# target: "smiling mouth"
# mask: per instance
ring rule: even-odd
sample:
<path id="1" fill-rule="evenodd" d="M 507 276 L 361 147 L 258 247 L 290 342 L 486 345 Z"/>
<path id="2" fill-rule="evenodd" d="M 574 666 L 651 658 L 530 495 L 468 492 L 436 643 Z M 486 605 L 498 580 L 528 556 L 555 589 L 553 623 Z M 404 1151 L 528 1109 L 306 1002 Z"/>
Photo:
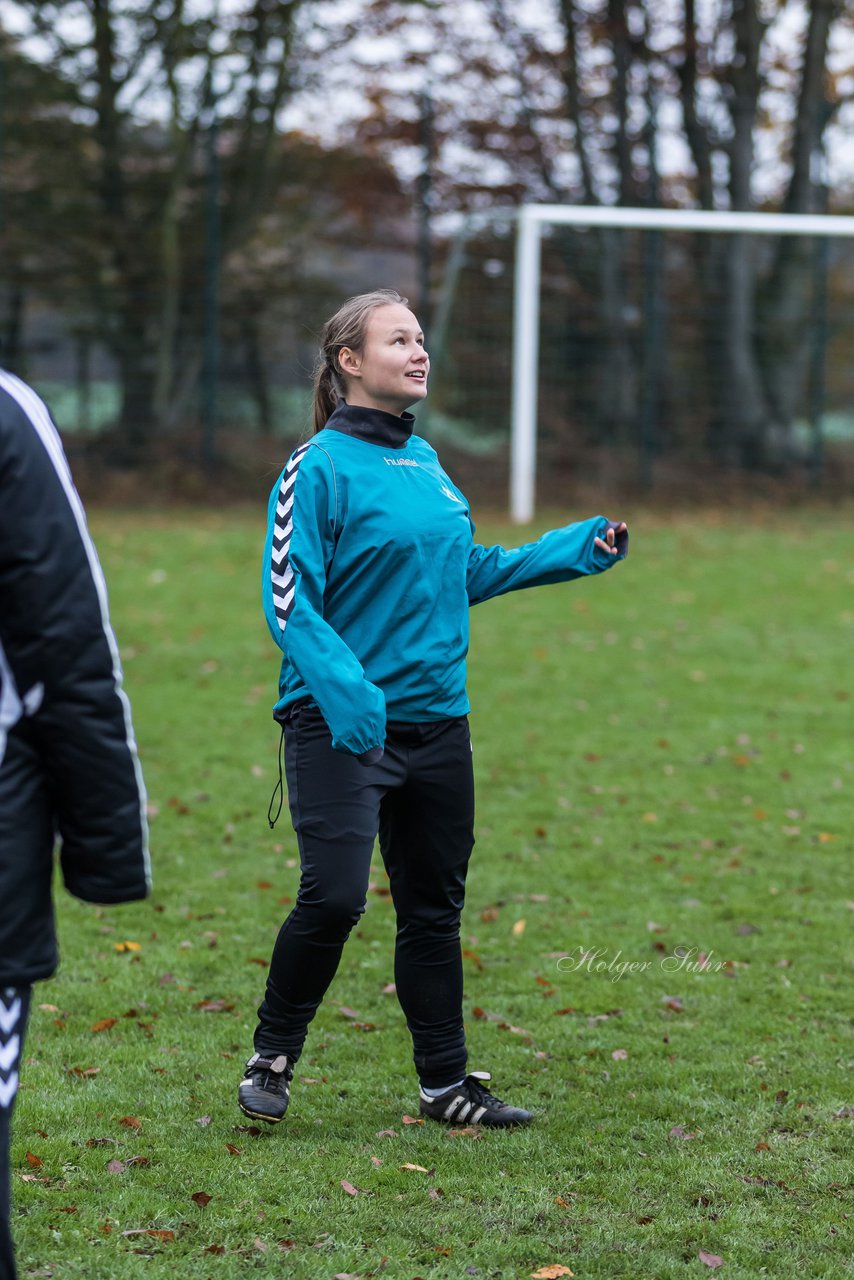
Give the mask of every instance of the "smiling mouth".
<path id="1" fill-rule="evenodd" d="M 425 381 L 427 376 L 424 370 L 418 370 L 407 373 L 406 376 L 421 381 Z"/>

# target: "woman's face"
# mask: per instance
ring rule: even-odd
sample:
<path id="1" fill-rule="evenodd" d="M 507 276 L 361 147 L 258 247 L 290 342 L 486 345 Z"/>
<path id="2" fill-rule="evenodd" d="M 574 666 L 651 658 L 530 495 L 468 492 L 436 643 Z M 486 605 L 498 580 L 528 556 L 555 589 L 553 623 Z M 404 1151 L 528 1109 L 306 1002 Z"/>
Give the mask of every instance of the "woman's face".
<path id="1" fill-rule="evenodd" d="M 413 313 L 403 304 L 387 304 L 374 309 L 369 315 L 362 351 L 356 352 L 344 347 L 339 356 L 339 363 L 346 380 L 348 403 L 378 409 L 399 415 L 426 396 L 429 360 L 424 344 L 423 334 Z"/>

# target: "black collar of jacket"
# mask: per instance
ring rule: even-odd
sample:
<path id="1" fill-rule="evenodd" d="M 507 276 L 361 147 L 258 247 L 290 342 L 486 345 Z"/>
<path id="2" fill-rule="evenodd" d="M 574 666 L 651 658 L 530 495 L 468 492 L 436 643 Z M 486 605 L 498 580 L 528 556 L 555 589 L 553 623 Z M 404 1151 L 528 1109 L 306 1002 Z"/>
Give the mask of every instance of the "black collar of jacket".
<path id="1" fill-rule="evenodd" d="M 406 412 L 399 416 L 377 409 L 351 405 L 341 399 L 326 424 L 327 428 L 337 430 L 371 443 L 399 448 L 405 446 L 412 434 L 415 421 L 414 415 Z"/>

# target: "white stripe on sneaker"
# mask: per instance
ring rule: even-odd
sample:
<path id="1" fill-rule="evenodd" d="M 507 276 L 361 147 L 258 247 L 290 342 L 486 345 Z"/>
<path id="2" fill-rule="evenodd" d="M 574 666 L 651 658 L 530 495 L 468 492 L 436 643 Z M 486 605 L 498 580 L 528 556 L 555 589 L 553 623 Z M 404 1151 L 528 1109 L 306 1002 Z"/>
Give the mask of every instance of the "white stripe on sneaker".
<path id="1" fill-rule="evenodd" d="M 465 1098 L 461 1095 L 456 1095 L 443 1113 L 443 1119 L 448 1120 L 453 1119 L 459 1107 L 465 1102 Z"/>

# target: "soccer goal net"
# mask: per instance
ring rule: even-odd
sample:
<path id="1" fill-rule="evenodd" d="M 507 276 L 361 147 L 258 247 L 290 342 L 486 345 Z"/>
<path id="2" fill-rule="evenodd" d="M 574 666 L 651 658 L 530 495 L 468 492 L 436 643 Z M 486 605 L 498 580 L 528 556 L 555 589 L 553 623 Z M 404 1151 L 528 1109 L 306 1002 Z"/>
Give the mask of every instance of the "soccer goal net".
<path id="1" fill-rule="evenodd" d="M 528 522 L 534 515 L 538 457 L 559 468 L 588 447 L 609 446 L 616 456 L 631 457 L 636 478 L 649 487 L 660 459 L 674 457 L 698 468 L 708 464 L 781 471 L 803 466 L 819 477 L 828 441 L 854 440 L 854 217 L 530 205 L 508 215 L 470 221 L 450 249 L 431 339 L 438 358 L 432 399 L 438 421 L 486 447 L 510 443 L 510 510 L 515 521 Z"/>

